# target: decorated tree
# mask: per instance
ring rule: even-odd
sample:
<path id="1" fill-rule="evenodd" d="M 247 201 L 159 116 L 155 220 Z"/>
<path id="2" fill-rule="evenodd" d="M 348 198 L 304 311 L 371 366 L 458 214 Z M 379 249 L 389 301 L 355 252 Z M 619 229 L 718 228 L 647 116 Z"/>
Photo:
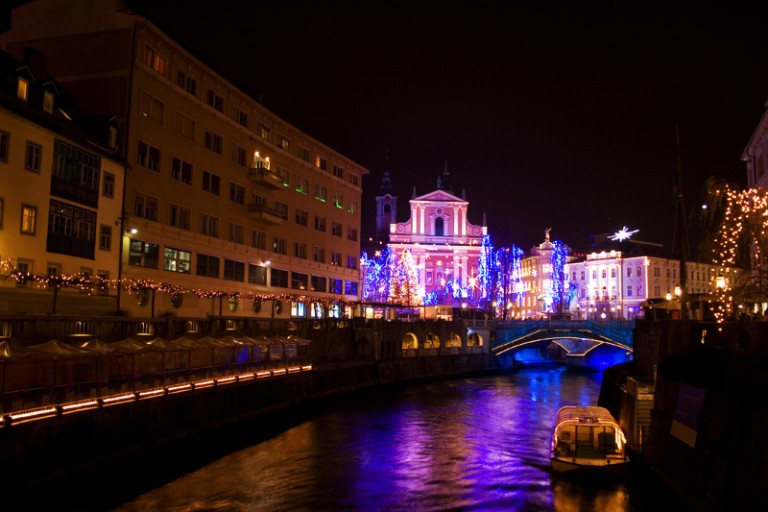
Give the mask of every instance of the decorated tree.
<path id="1" fill-rule="evenodd" d="M 391 252 L 388 246 L 371 259 L 365 252 L 361 258 L 362 297 L 363 301 L 372 302 L 384 302 L 390 297 L 390 290 L 392 267 L 390 260 Z"/>
<path id="2" fill-rule="evenodd" d="M 720 323 L 733 316 L 737 305 L 746 303 L 762 304 L 768 295 L 768 206 L 768 191 L 763 188 L 754 188 L 741 190 L 722 181 L 712 179 L 707 184 L 708 196 L 702 216 L 704 232 L 702 251 L 710 256 L 712 263 L 719 267 L 718 273 L 711 278 L 716 281 L 715 291 L 717 300 L 714 306 L 715 319 Z M 734 272 L 738 268 L 748 270 L 740 273 Z"/>
<path id="3" fill-rule="evenodd" d="M 553 248 L 550 254 L 551 272 L 551 279 L 552 287 L 551 291 L 552 307 L 552 312 L 562 316 L 565 294 L 565 283 L 566 279 L 565 272 L 565 266 L 567 262 L 568 254 L 568 247 L 560 241 L 556 240 L 552 242 Z"/>
<path id="4" fill-rule="evenodd" d="M 408 305 L 417 305 L 421 304 L 424 296 L 424 291 L 419 282 L 418 271 L 411 252 L 408 248 L 404 248 L 392 272 L 392 285 L 390 289 L 390 298 L 392 302 Z"/>
<path id="5" fill-rule="evenodd" d="M 479 303 L 485 303 L 489 307 L 497 300 L 497 293 L 498 267 L 491 237 L 487 232 L 483 237 L 478 264 L 479 282 L 480 292 Z"/>

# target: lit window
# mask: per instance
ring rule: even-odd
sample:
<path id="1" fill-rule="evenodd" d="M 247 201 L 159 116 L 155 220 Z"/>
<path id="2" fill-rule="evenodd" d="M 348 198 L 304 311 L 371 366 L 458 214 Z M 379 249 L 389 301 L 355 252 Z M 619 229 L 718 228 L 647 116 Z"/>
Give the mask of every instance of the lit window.
<path id="1" fill-rule="evenodd" d="M 36 230 L 37 207 L 32 206 L 28 205 L 21 205 L 21 222 L 20 231 L 22 234 L 35 235 Z"/>
<path id="2" fill-rule="evenodd" d="M 149 46 L 145 46 L 144 63 L 159 73 L 163 75 L 165 74 L 166 66 L 166 59 L 158 54 L 155 49 Z"/>
<path id="3" fill-rule="evenodd" d="M 29 83 L 27 79 L 19 77 L 17 87 L 17 97 L 24 101 L 28 101 Z"/>

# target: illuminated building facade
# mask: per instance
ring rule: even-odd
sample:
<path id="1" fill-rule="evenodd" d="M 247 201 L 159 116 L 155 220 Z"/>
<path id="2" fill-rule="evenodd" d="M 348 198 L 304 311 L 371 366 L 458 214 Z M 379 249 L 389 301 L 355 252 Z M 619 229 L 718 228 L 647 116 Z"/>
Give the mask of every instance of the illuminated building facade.
<path id="1" fill-rule="evenodd" d="M 8 313 L 78 313 L 86 307 L 95 313 L 113 312 L 117 292 L 108 284 L 119 275 L 118 256 L 124 163 L 114 155 L 113 136 L 116 126 L 107 118 L 89 119 L 82 116 L 70 99 L 62 94 L 60 85 L 46 72 L 43 59 L 30 50 L 22 61 L 0 51 L 0 209 L 0 311 Z"/>
<path id="2" fill-rule="evenodd" d="M 479 293 L 479 279 L 478 264 L 483 236 L 488 232 L 486 227 L 470 223 L 468 219 L 468 200 L 455 196 L 450 181 L 450 175 L 447 170 L 437 179 L 437 189 L 425 195 L 412 197 L 409 201 L 410 207 L 410 218 L 404 222 L 391 222 L 389 226 L 389 246 L 392 260 L 397 260 L 405 249 L 410 251 L 427 304 L 462 306 L 465 302 L 473 303 Z M 387 194 L 380 194 L 377 198 L 378 211 L 383 212 L 382 201 L 392 199 Z"/>
<path id="3" fill-rule="evenodd" d="M 36 0 L 13 10 L 10 30 L 0 37 L 0 43 L 9 53 L 20 54 L 25 47 L 34 47 L 49 58 L 50 70 L 92 115 L 115 115 L 120 125 L 116 147 L 127 163 L 122 234 L 122 278 L 137 290 L 136 300 L 126 297 L 120 308 L 135 316 L 173 314 L 192 317 L 208 314 L 242 316 L 322 316 L 340 313 L 338 304 L 358 299 L 362 180 L 368 170 L 280 119 L 144 18 L 131 13 L 121 0 L 84 1 Z M 151 301 L 141 300 L 145 293 L 151 294 Z M 247 62 L 248 66 L 258 71 L 257 63 Z"/>
<path id="4" fill-rule="evenodd" d="M 680 291 L 680 261 L 673 259 L 645 255 L 629 256 L 618 250 L 588 253 L 585 259 L 570 263 L 567 268 L 568 284 L 576 289 L 578 299 L 570 303 L 570 311 L 574 318 L 585 319 L 630 319 L 643 315 L 643 306 L 647 304 L 648 299 L 667 300 L 678 300 Z M 714 291 L 716 286 L 716 277 L 719 269 L 716 265 L 694 262 L 686 262 L 688 296 L 705 295 Z M 694 317 L 702 314 L 695 304 L 691 305 Z"/>

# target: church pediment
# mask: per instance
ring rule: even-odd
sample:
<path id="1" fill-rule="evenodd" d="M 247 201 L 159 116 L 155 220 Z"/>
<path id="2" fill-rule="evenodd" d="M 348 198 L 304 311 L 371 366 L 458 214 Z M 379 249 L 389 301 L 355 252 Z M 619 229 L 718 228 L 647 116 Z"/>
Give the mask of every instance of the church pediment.
<path id="1" fill-rule="evenodd" d="M 422 196 L 411 199 L 411 201 L 428 201 L 451 202 L 459 202 L 466 203 L 466 200 L 465 200 L 441 190 L 437 190 Z"/>

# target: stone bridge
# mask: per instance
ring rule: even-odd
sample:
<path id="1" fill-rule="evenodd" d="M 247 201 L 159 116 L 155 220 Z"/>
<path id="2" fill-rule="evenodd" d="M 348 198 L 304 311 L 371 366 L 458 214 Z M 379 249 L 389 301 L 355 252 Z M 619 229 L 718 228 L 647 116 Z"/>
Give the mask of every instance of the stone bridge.
<path id="1" fill-rule="evenodd" d="M 497 356 L 537 344 L 554 343 L 562 347 L 568 356 L 584 357 L 591 351 L 601 345 L 607 344 L 629 353 L 633 352 L 634 320 L 610 320 L 606 321 L 584 320 L 520 320 L 516 321 L 497 321 L 495 338 L 491 343 L 491 350 Z"/>

